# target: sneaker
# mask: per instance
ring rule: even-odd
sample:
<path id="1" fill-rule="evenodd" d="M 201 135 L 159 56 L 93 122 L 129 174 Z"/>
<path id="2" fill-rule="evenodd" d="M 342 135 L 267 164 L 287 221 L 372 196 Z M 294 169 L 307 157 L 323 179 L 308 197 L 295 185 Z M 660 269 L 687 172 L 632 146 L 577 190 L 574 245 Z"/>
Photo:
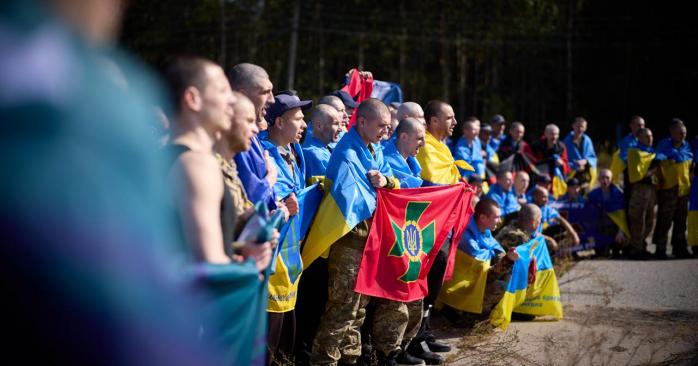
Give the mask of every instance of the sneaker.
<path id="1" fill-rule="evenodd" d="M 422 359 L 411 355 L 408 352 L 404 351 L 400 351 L 396 357 L 396 361 L 397 365 L 406 366 L 424 366 L 426 362 Z"/>
<path id="2" fill-rule="evenodd" d="M 411 342 L 407 348 L 407 352 L 412 356 L 422 359 L 428 365 L 440 365 L 444 362 L 442 356 L 436 353 L 432 352 L 426 342 L 426 341 L 418 342 Z"/>

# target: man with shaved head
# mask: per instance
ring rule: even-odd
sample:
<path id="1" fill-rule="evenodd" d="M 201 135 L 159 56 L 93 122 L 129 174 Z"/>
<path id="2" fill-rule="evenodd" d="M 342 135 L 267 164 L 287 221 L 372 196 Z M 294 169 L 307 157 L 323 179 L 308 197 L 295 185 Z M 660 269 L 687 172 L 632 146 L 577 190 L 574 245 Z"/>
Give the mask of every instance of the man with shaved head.
<path id="1" fill-rule="evenodd" d="M 306 137 L 303 143 L 303 150 L 306 160 L 306 179 L 309 180 L 315 177 L 320 177 L 325 175 L 325 171 L 330 160 L 331 150 L 329 144 L 338 141 L 341 128 L 342 122 L 339 112 L 332 106 L 325 104 L 321 104 L 316 106 L 312 114 L 312 133 Z"/>
<path id="2" fill-rule="evenodd" d="M 570 172 L 565 144 L 561 142 L 559 138 L 560 132 L 559 127 L 554 124 L 548 124 L 545 128 L 543 136 L 531 145 L 531 154 L 535 161 L 535 165 L 541 173 L 550 176 L 553 181 L 551 189 L 555 198 L 562 196 L 566 190 L 564 186 L 565 178 Z"/>
<path id="3" fill-rule="evenodd" d="M 588 204 L 596 210 L 597 216 L 595 222 L 597 235 L 595 235 L 595 251 L 597 256 L 606 256 L 617 253 L 622 246 L 626 243 L 630 235 L 625 212 L 625 195 L 621 188 L 613 183 L 613 176 L 610 169 L 602 168 L 597 174 L 598 187 L 590 191 L 588 195 Z"/>
<path id="4" fill-rule="evenodd" d="M 412 102 L 406 102 L 401 104 L 397 110 L 397 116 L 398 121 L 402 121 L 404 119 L 409 117 L 414 118 L 426 125 L 425 119 L 424 112 L 422 108 L 418 103 Z"/>
<path id="5" fill-rule="evenodd" d="M 660 141 L 657 145 L 657 160 L 659 160 L 663 179 L 657 192 L 658 214 L 653 241 L 656 245 L 655 257 L 659 259 L 666 258 L 666 247 L 669 229 L 673 226 L 671 238 L 672 254 L 678 258 L 685 258 L 692 257 L 695 253 L 689 253 L 687 247 L 687 239 L 686 235 L 690 186 L 690 166 L 694 157 L 690 147 L 686 141 L 687 129 L 683 122 L 679 119 L 673 119 L 669 126 L 670 136 Z"/>
<path id="6" fill-rule="evenodd" d="M 473 171 L 461 169 L 460 171 L 463 176 L 467 178 L 473 175 L 476 175 L 482 178 L 485 178 L 485 162 L 483 159 L 483 152 L 481 143 L 479 139 L 480 125 L 480 121 L 475 117 L 469 117 L 464 123 L 462 127 L 462 136 L 456 143 L 453 149 L 454 158 L 463 160 L 475 169 Z"/>
<path id="7" fill-rule="evenodd" d="M 314 340 L 310 364 L 333 365 L 339 362 L 350 364 L 355 363 L 361 354 L 361 334 L 359 330 L 365 318 L 365 309 L 371 298 L 353 291 L 368 234 L 370 222 L 376 206 L 352 213 L 355 217 L 345 221 L 346 229 L 327 232 L 329 222 L 325 212 L 337 214 L 337 207 L 353 200 L 358 196 L 375 197 L 375 188 L 397 188 L 398 184 L 389 165 L 385 162 L 382 151 L 377 145 L 387 130 L 390 120 L 390 114 L 384 103 L 377 99 L 370 98 L 363 101 L 356 110 L 356 123 L 337 145 L 332 154 L 326 172 L 326 177 L 330 184 L 325 188 L 328 193 L 321 204 L 316 218 L 308 234 L 303 250 L 303 263 L 310 264 L 329 248 L 328 265 L 328 301 Z M 408 315 L 400 303 L 390 302 L 382 312 L 391 316 L 374 319 L 374 329 L 388 329 L 406 324 Z M 393 333 L 374 338 L 374 345 L 382 362 L 395 361 L 400 351 L 400 338 Z"/>
<path id="8" fill-rule="evenodd" d="M 513 122 L 510 127 L 507 136 L 499 144 L 497 150 L 501 169 L 507 169 L 514 172 L 522 170 L 529 169 L 530 162 L 526 156 L 525 152 L 529 150 L 530 148 L 524 139 L 525 127 L 521 122 Z"/>
<path id="9" fill-rule="evenodd" d="M 508 250 L 522 244 L 527 242 L 537 234 L 538 228 L 541 224 L 541 216 L 542 216 L 540 208 L 533 203 L 523 205 L 519 211 L 516 219 L 501 229 L 495 237 L 505 250 Z"/>
<path id="10" fill-rule="evenodd" d="M 258 137 L 256 135 L 249 150 L 240 153 L 235 156 L 239 176 L 252 203 L 263 202 L 270 208 L 276 208 L 276 198 L 272 188 L 277 180 L 277 173 L 275 165 L 270 161 L 269 154 L 265 152 Z M 265 70 L 260 66 L 248 63 L 241 63 L 229 70 L 228 75 L 232 89 L 246 95 L 254 106 L 259 132 L 266 131 L 268 126 L 264 117 L 268 106 L 274 103 L 274 97 L 272 93 L 272 84 Z"/>
<path id="11" fill-rule="evenodd" d="M 426 127 L 425 146 L 417 153 L 417 159 L 422 169 L 421 177 L 424 181 L 423 186 L 444 185 L 454 184 L 460 181 L 461 177 L 459 169 L 469 167 L 464 161 L 456 162 L 448 146 L 444 143 L 452 134 L 457 123 L 452 106 L 443 101 L 433 100 L 427 103 L 424 112 Z M 448 238 L 437 255 L 428 275 L 429 294 L 424 301 L 424 316 L 420 330 L 416 338 L 411 344 L 410 353 L 419 357 L 429 352 L 447 352 L 451 350 L 449 346 L 436 340 L 431 330 L 429 322 L 430 316 L 430 310 L 434 305 L 442 286 L 452 240 Z"/>
<path id="12" fill-rule="evenodd" d="M 630 196 L 628 204 L 628 222 L 630 233 L 630 239 L 628 245 L 623 251 L 630 259 L 648 259 L 650 255 L 646 250 L 647 244 L 646 240 L 652 229 L 654 221 L 654 208 L 656 196 L 656 188 L 658 184 L 658 161 L 655 160 L 656 154 L 652 146 L 653 140 L 652 130 L 645 128 L 639 128 L 636 134 L 638 144 L 628 149 L 628 163 L 627 167 Z"/>

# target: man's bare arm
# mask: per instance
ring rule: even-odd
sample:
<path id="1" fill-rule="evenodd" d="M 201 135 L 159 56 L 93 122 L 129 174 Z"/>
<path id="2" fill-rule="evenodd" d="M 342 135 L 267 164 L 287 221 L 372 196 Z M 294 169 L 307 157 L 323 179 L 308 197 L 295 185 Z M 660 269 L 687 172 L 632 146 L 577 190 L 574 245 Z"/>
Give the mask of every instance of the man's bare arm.
<path id="1" fill-rule="evenodd" d="M 187 240 L 192 245 L 198 259 L 211 263 L 230 263 L 230 258 L 225 254 L 222 230 L 220 222 L 220 206 L 224 188 L 223 178 L 218 161 L 211 154 L 191 151 L 183 154 L 178 160 L 174 168 L 180 173 L 174 176 L 178 179 L 172 182 L 181 186 L 180 192 L 176 199 Z"/>

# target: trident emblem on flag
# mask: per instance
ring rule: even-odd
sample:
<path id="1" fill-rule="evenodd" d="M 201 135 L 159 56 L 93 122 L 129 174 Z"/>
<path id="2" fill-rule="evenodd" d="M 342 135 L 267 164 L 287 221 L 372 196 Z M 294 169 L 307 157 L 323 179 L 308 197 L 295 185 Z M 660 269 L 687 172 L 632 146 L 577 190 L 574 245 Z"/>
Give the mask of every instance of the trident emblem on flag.
<path id="1" fill-rule="evenodd" d="M 400 226 L 391 220 L 391 225 L 395 234 L 395 242 L 389 252 L 388 256 L 401 257 L 408 256 L 408 267 L 399 280 L 407 283 L 416 281 L 419 277 L 422 259 L 428 255 L 429 251 L 433 248 L 435 239 L 435 224 L 433 220 L 422 228 L 419 222 L 423 213 L 431 203 L 429 202 L 409 202 L 406 207 L 404 224 Z"/>

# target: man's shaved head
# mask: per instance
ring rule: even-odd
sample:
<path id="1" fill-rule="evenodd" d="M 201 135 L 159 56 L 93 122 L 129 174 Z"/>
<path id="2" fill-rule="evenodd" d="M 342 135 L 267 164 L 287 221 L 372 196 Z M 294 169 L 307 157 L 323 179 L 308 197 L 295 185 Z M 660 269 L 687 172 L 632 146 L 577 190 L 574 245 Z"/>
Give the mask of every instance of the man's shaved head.
<path id="1" fill-rule="evenodd" d="M 340 104 L 343 108 L 343 104 L 340 98 L 336 96 L 332 95 L 328 95 L 319 99 L 318 103 L 316 104 L 321 105 L 329 105 L 335 108 L 335 109 L 339 109 Z"/>
<path id="2" fill-rule="evenodd" d="M 535 231 L 540 223 L 541 217 L 541 210 L 537 205 L 529 203 L 522 205 L 519 211 L 517 220 L 521 228 L 531 233 Z"/>
<path id="3" fill-rule="evenodd" d="M 313 111 L 312 115 L 312 119 L 313 127 L 317 127 L 326 123 L 331 123 L 336 117 L 337 112 L 335 108 L 330 105 L 324 104 L 318 104 Z"/>
<path id="4" fill-rule="evenodd" d="M 421 126 L 423 126 L 422 122 L 416 119 L 417 118 L 412 118 L 408 117 L 400 121 L 396 129 L 396 137 L 403 133 L 411 133 L 417 130 Z"/>
<path id="5" fill-rule="evenodd" d="M 401 104 L 397 111 L 396 118 L 400 121 L 406 118 L 410 117 L 415 119 L 420 120 L 424 123 L 424 112 L 421 106 L 414 102 L 406 102 Z"/>
<path id="6" fill-rule="evenodd" d="M 387 107 L 381 100 L 374 98 L 370 98 L 363 101 L 356 109 L 357 119 L 362 117 L 366 119 L 374 119 L 379 117 L 383 114 L 391 115 Z"/>
<path id="7" fill-rule="evenodd" d="M 252 90 L 258 87 L 260 82 L 266 79 L 270 79 L 265 69 L 257 65 L 249 63 L 242 63 L 235 66 L 228 71 L 228 76 L 231 86 L 234 90 Z"/>
<path id="8" fill-rule="evenodd" d="M 438 100 L 433 100 L 428 102 L 425 108 L 424 112 L 424 116 L 427 124 L 429 124 L 432 117 L 438 117 L 444 107 L 450 106 L 445 102 Z"/>

